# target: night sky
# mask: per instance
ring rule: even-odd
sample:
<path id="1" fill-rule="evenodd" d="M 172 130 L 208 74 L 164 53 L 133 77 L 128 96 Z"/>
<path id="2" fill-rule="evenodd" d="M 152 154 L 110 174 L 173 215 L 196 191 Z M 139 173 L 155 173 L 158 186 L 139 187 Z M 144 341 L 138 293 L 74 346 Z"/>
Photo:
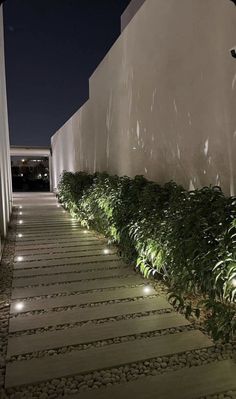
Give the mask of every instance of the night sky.
<path id="1" fill-rule="evenodd" d="M 11 144 L 16 145 L 49 145 L 51 135 L 88 99 L 88 79 L 119 35 L 120 31 L 120 17 L 130 0 L 6 0 L 4 4 L 5 50 L 8 104 L 10 136 Z"/>

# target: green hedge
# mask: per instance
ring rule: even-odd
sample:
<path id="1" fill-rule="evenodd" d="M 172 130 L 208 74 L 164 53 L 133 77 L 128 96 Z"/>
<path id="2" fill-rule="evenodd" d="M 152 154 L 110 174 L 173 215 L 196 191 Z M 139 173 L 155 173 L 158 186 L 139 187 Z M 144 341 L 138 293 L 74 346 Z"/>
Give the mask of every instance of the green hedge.
<path id="1" fill-rule="evenodd" d="M 137 267 L 145 277 L 161 278 L 165 280 L 171 293 L 170 298 L 175 305 L 185 311 L 187 316 L 193 313 L 198 317 L 200 309 L 191 298 L 199 297 L 204 298 L 200 305 L 208 311 L 207 327 L 216 339 L 221 338 L 229 339 L 233 337 L 236 329 L 235 309 L 236 287 L 236 253 L 235 249 L 236 225 L 236 199 L 232 197 L 225 197 L 219 187 L 205 187 L 199 190 L 187 191 L 181 186 L 171 182 L 161 186 L 140 176 L 134 178 L 111 176 L 106 173 L 97 173 L 92 175 L 82 172 L 72 173 L 64 172 L 60 181 L 58 195 L 59 200 L 70 213 L 80 221 L 82 225 L 96 230 L 104 234 L 112 242 L 118 245 L 123 255 L 131 261 L 135 261 Z"/>

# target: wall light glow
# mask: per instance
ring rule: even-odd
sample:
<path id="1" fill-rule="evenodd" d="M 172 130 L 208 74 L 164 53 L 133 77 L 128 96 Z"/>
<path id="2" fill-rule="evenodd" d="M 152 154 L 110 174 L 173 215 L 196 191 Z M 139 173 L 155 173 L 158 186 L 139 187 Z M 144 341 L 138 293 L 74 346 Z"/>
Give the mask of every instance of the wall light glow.
<path id="1" fill-rule="evenodd" d="M 233 287 L 236 287 L 236 278 L 234 278 L 233 280 L 232 278 L 232 283 Z"/>
<path id="2" fill-rule="evenodd" d="M 23 220 L 19 220 L 19 224 L 22 224 L 23 222 Z"/>
<path id="3" fill-rule="evenodd" d="M 20 205 L 19 208 L 22 209 L 22 205 Z"/>
<path id="4" fill-rule="evenodd" d="M 19 215 L 22 215 L 22 212 L 19 212 Z"/>
<path id="5" fill-rule="evenodd" d="M 89 232 L 86 230 L 84 230 L 83 233 L 85 233 L 85 234 Z"/>
<path id="6" fill-rule="evenodd" d="M 17 302 L 14 307 L 15 307 L 15 310 L 20 311 L 24 308 L 24 303 L 22 302 Z"/>
<path id="7" fill-rule="evenodd" d="M 109 254 L 110 252 L 110 250 L 106 248 L 103 250 L 104 255 L 105 254 Z"/>
<path id="8" fill-rule="evenodd" d="M 16 260 L 17 258 L 17 261 L 21 262 L 19 261 L 23 261 L 23 256 L 17 256 Z"/>
<path id="9" fill-rule="evenodd" d="M 19 239 L 20 238 L 23 236 L 20 232 L 18 235 Z"/>

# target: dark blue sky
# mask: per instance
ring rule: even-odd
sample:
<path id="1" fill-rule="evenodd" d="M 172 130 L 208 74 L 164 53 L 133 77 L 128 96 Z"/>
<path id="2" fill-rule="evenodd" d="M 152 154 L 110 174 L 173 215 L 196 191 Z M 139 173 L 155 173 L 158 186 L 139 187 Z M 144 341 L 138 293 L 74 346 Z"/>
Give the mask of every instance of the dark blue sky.
<path id="1" fill-rule="evenodd" d="M 6 0 L 4 4 L 5 48 L 9 121 L 11 145 L 49 145 L 50 136 L 88 99 L 88 79 L 96 67 L 119 35 L 120 31 L 120 17 L 130 0 Z"/>

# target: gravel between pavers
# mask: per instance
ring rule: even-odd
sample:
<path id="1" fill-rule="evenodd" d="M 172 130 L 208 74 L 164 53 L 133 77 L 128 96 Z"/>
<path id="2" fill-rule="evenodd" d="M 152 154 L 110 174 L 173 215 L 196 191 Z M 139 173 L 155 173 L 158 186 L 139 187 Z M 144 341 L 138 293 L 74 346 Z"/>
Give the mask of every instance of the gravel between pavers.
<path id="1" fill-rule="evenodd" d="M 159 357 L 141 362 L 132 363 L 119 367 L 92 372 L 87 374 L 79 375 L 72 377 L 54 379 L 47 382 L 8 390 L 9 398 L 12 399 L 31 398 L 50 399 L 57 398 L 64 395 L 77 393 L 84 391 L 112 385 L 130 381 L 147 376 L 153 376 L 164 373 L 178 370 L 185 367 L 192 367 L 207 364 L 218 360 L 222 360 L 232 358 L 233 354 L 233 349 L 231 344 L 224 345 L 219 344 L 210 348 L 192 351 L 188 351 L 183 353 L 167 356 Z"/>
<path id="2" fill-rule="evenodd" d="M 197 399 L 236 399 L 236 391 L 227 391 L 216 395 L 213 395 L 203 396 Z"/>
<path id="3" fill-rule="evenodd" d="M 70 305 L 57 307 L 46 309 L 39 310 L 27 311 L 24 312 L 11 314 L 11 319 L 13 319 L 19 317 L 27 317 L 31 315 L 36 315 L 36 314 L 40 315 L 55 312 L 59 312 L 63 311 L 72 310 L 76 308 L 85 308 L 98 307 L 102 305 L 106 305 L 122 303 L 127 303 L 141 301 L 149 299 L 153 299 L 159 295 L 157 294 L 153 295 L 151 295 L 147 297 L 142 296 L 138 297 L 119 299 L 110 300 L 106 301 L 86 303 L 78 305 Z"/>
<path id="4" fill-rule="evenodd" d="M 189 331 L 194 329 L 193 325 L 184 326 L 149 332 L 142 333 L 138 334 L 128 335 L 98 341 L 94 341 L 89 343 L 73 345 L 70 345 L 58 348 L 54 348 L 46 350 L 34 352 L 13 356 L 8 360 L 9 362 L 16 361 L 28 360 L 34 358 L 41 358 L 47 356 L 52 356 L 60 354 L 66 354 L 66 353 L 84 350 L 92 348 L 98 348 L 103 347 L 109 345 L 113 345 L 125 342 L 129 342 L 145 338 L 149 338 L 173 334 L 180 332 Z"/>
<path id="5" fill-rule="evenodd" d="M 150 312 L 137 313 L 125 315 L 121 315 L 113 317 L 101 319 L 97 319 L 80 322 L 69 323 L 65 324 L 59 324 L 55 326 L 50 326 L 36 329 L 13 332 L 10 333 L 9 336 L 15 336 L 28 335 L 35 334 L 41 332 L 51 331 L 64 330 L 68 328 L 72 328 L 86 325 L 87 324 L 102 324 L 108 322 L 116 322 L 114 321 L 133 319 L 145 316 L 159 314 L 167 313 L 171 313 L 173 309 L 162 309 L 164 310 L 148 311 Z"/>

